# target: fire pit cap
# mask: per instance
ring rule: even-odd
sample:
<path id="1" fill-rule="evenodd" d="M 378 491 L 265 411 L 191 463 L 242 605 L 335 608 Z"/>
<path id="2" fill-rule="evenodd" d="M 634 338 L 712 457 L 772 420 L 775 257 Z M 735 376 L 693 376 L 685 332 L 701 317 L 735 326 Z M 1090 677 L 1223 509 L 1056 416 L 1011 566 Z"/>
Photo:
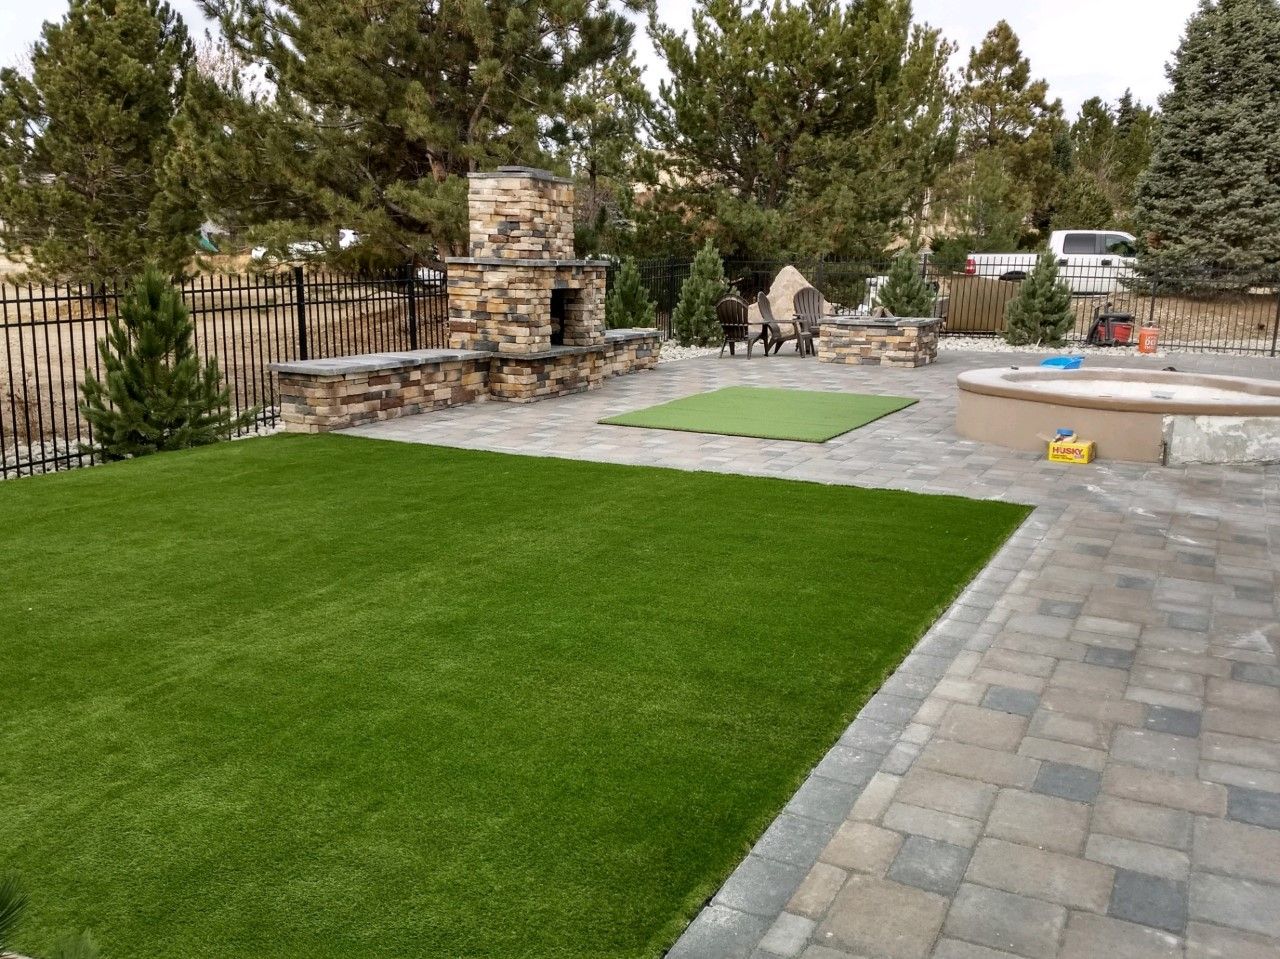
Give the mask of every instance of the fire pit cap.
<path id="1" fill-rule="evenodd" d="M 573 182 L 570 178 L 558 176 L 550 171 L 544 169 L 515 165 L 499 166 L 495 172 L 475 172 L 468 174 L 468 179 L 491 179 L 519 177 L 556 183 L 570 184 Z"/>

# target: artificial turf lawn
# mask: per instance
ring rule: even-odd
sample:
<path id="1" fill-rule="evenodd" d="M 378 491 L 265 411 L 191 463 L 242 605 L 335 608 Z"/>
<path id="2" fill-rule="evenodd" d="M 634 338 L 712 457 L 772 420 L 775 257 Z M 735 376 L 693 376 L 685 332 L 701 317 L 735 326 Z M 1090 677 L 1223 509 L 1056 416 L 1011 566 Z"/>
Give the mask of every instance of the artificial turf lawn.
<path id="1" fill-rule="evenodd" d="M 21 870 L 32 901 L 14 948 L 42 956 L 61 932 L 92 927 L 107 956 L 297 959 L 420 957 L 656 958 L 723 880 L 886 674 L 1026 513 L 1021 506 L 735 476 L 509 456 L 337 437 L 276 436 L 0 485 L 0 796 L 0 867 Z"/>
<path id="2" fill-rule="evenodd" d="M 737 386 L 692 395 L 658 405 L 601 420 L 602 424 L 821 443 L 917 403 L 914 398 Z"/>

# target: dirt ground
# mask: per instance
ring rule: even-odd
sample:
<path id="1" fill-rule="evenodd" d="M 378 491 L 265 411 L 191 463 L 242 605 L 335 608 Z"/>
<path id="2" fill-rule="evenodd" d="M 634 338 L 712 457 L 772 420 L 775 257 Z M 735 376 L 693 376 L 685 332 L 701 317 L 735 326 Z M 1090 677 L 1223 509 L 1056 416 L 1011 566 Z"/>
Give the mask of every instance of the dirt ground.
<path id="1" fill-rule="evenodd" d="M 106 334 L 115 306 L 84 297 L 42 304 L 37 297 L 16 299 L 11 285 L 0 299 L 0 451 L 12 459 L 16 447 L 54 439 L 73 440 L 83 432 L 77 415 L 78 391 L 87 370 L 101 375 L 96 343 Z M 268 370 L 269 363 L 299 358 L 297 311 L 291 290 L 265 288 L 190 290 L 185 298 L 194 323 L 197 353 L 217 359 L 237 409 L 268 406 L 275 403 L 274 375 Z M 410 348 L 407 308 L 403 295 L 373 287 L 310 287 L 307 311 L 307 355 L 314 358 Z M 418 346 L 424 348 L 448 345 L 442 298 L 419 299 Z"/>
<path id="2" fill-rule="evenodd" d="M 1152 324 L 1159 330 L 1160 342 L 1170 348 L 1209 350 L 1221 349 L 1270 351 L 1280 317 L 1280 291 L 1204 296 L 1155 296 L 1122 290 L 1108 296 L 1084 296 L 1073 298 L 1076 337 L 1086 337 L 1097 310 L 1131 314 L 1137 326 Z M 1017 294 L 1018 284 L 977 277 L 951 277 L 943 280 L 942 293 L 949 297 L 947 332 L 964 333 L 995 333 L 1003 331 L 1005 306 Z"/>

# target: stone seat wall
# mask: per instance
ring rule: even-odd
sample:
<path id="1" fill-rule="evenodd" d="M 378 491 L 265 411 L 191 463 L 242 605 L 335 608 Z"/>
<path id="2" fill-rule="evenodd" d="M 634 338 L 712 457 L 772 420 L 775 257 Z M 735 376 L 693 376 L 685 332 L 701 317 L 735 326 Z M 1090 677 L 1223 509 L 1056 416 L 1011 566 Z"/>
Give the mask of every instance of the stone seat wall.
<path id="1" fill-rule="evenodd" d="M 566 347 L 520 356 L 489 351 L 438 349 L 373 354 L 272 364 L 270 369 L 277 374 L 281 417 L 289 432 L 323 432 L 460 405 L 487 398 L 516 402 L 527 402 L 598 388 L 606 378 L 654 368 L 660 352 L 659 331 L 652 329 L 608 330 L 600 347 Z"/>

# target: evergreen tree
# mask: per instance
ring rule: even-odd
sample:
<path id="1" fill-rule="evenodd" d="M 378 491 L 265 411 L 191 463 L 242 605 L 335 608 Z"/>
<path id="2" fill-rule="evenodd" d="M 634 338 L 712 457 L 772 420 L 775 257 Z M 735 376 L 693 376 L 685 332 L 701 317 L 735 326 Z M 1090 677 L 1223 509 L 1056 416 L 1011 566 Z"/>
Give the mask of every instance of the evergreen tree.
<path id="1" fill-rule="evenodd" d="M 639 134 L 640 125 L 651 103 L 630 49 L 610 62 L 589 67 L 568 90 L 563 126 L 567 147 L 564 154 L 577 184 L 576 189 L 579 256 L 603 252 L 616 253 L 623 240 L 618 231 L 632 211 L 632 187 L 643 152 Z"/>
<path id="2" fill-rule="evenodd" d="M 716 303 L 727 292 L 722 260 L 712 241 L 708 239 L 693 261 L 690 274 L 682 285 L 680 297 L 672 318 L 673 331 L 680 345 L 706 346 L 721 340 L 721 331 L 715 312 Z"/>
<path id="3" fill-rule="evenodd" d="M 618 273 L 606 302 L 606 321 L 609 328 L 656 328 L 656 310 L 654 302 L 650 299 L 634 257 L 627 257 Z"/>
<path id="4" fill-rule="evenodd" d="M 985 155 L 993 157 L 987 163 L 1002 167 L 1026 196 L 1031 208 L 1027 212 L 1036 226 L 1047 225 L 1052 194 L 1061 169 L 1055 162 L 1055 140 L 1066 130 L 1060 101 L 1048 99 L 1048 84 L 1043 80 L 1032 80 L 1030 61 L 1023 55 L 1017 35 L 1003 19 L 986 35 L 980 47 L 972 48 L 963 76 L 964 83 L 957 97 L 960 155 L 970 159 Z"/>
<path id="5" fill-rule="evenodd" d="M 922 275 L 920 267 L 920 256 L 914 251 L 905 251 L 894 259 L 884 285 L 878 293 L 879 302 L 891 315 L 899 317 L 932 317 L 936 295 L 934 291 Z"/>
<path id="6" fill-rule="evenodd" d="M 206 13 L 217 17 L 232 53 L 271 81 L 266 91 L 202 79 L 183 118 L 180 162 L 191 171 L 208 204 L 229 228 L 253 227 L 253 235 L 277 251 L 303 237 L 335 245 L 340 228 L 358 232 L 366 260 L 389 263 L 465 252 L 467 237 L 465 174 L 509 163 L 554 165 L 546 146 L 564 146 L 567 130 L 555 120 L 565 114 L 567 90 L 591 68 L 610 63 L 626 52 L 633 27 L 607 0 L 438 0 L 431 2 L 351 3 L 328 0 L 198 0 Z"/>
<path id="7" fill-rule="evenodd" d="M 1069 288 L 1058 279 L 1058 269 L 1055 257 L 1050 254 L 1042 254 L 1031 272 L 1021 285 L 1018 295 L 1006 307 L 1006 339 L 1011 345 L 1060 346 L 1074 321 Z"/>
<path id="8" fill-rule="evenodd" d="M 738 255 L 769 258 L 781 253 L 878 256 L 897 231 L 908 232 L 934 179 L 950 157 L 952 144 L 946 114 L 950 89 L 946 63 L 952 49 L 936 30 L 912 24 L 909 0 L 805 0 L 799 3 L 767 3 L 754 0 L 699 0 L 694 9 L 691 36 L 663 26 L 651 15 L 650 32 L 672 75 L 660 88 L 652 131 L 660 162 L 654 170 L 654 199 L 643 207 L 649 231 L 664 245 L 663 232 L 679 240 L 659 248 L 693 247 L 710 231 L 721 248 Z"/>
<path id="9" fill-rule="evenodd" d="M 182 19 L 160 0 L 73 0 L 62 22 L 46 23 L 32 53 L 30 76 L 13 69 L 0 70 L 0 248 L 27 253 L 38 277 L 84 281 L 131 275 L 149 261 L 159 262 L 168 272 L 179 273 L 192 253 L 201 219 L 181 179 L 163 176 L 173 142 L 172 121 L 183 100 L 194 52 Z"/>
<path id="10" fill-rule="evenodd" d="M 1007 156 L 997 150 L 984 150 L 957 163 L 948 174 L 940 191 L 940 197 L 957 232 L 954 236 L 935 245 L 935 250 L 944 246 L 959 253 L 959 261 L 946 264 L 949 269 L 961 266 L 967 252 L 1008 252 L 1018 248 L 1031 211 L 1032 202 L 1028 191 L 1009 168 Z"/>
<path id="11" fill-rule="evenodd" d="M 1161 99 L 1162 112 L 1150 167 L 1141 182 L 1137 215 L 1147 238 L 1148 250 L 1142 261 L 1144 270 L 1173 277 L 1207 266 L 1229 270 L 1234 286 L 1274 281 L 1280 273 L 1280 88 L 1280 6 L 1277 0 L 1201 0 L 1167 73 L 1172 87 Z"/>
<path id="12" fill-rule="evenodd" d="M 217 362 L 210 357 L 202 367 L 193 345 L 194 328 L 178 292 L 158 269 L 149 267 L 127 292 L 118 315 L 110 320 L 108 334 L 97 346 L 106 374 L 105 384 L 88 372 L 82 385 L 82 412 L 94 430 L 97 445 L 93 451 L 110 460 L 213 443 L 252 423 L 258 411 L 250 410 L 237 415 L 231 414 L 229 390 L 224 387 Z"/>
<path id="13" fill-rule="evenodd" d="M 1085 167 L 1080 166 L 1060 181 L 1053 202 L 1053 228 L 1058 229 L 1104 229 L 1111 225 L 1114 214 L 1112 203 L 1097 174 Z"/>
<path id="14" fill-rule="evenodd" d="M 1154 112 L 1136 101 L 1127 90 L 1114 109 L 1096 96 L 1085 101 L 1070 131 L 1070 162 L 1068 170 L 1058 182 L 1053 201 L 1053 227 L 1057 229 L 1117 227 L 1132 230 L 1137 180 L 1149 162 Z"/>

